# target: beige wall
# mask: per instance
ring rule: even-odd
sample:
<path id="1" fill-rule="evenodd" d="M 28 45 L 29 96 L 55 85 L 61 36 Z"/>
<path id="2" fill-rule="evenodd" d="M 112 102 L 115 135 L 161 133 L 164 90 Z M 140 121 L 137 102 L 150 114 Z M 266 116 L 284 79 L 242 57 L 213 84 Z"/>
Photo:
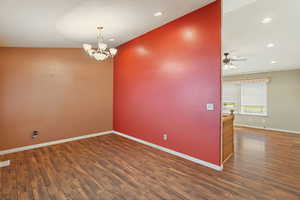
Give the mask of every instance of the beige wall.
<path id="1" fill-rule="evenodd" d="M 113 63 L 111 59 L 105 62 L 98 62 L 90 58 L 86 55 L 82 49 L 22 48 L 0 48 L 0 150 L 24 146 L 66 138 L 74 137 L 86 134 L 112 130 L 112 121 Z M 31 139 L 31 133 L 35 130 L 39 131 L 39 136 L 35 139 Z"/>
<path id="2" fill-rule="evenodd" d="M 248 78 L 272 78 L 268 86 L 268 116 L 266 117 L 255 116 L 245 115 L 240 115 L 236 116 L 235 124 L 241 124 L 251 126 L 259 127 L 263 127 L 271 129 L 279 129 L 293 131 L 300 133 L 300 70 L 293 70 L 289 71 L 285 71 L 264 73 L 244 75 L 223 77 L 223 81 L 236 80 Z"/>

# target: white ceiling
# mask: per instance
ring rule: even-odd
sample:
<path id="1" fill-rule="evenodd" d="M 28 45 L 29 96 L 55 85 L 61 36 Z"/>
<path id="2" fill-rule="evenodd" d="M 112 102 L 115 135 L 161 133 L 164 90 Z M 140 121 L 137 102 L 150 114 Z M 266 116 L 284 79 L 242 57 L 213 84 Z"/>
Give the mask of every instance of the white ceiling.
<path id="1" fill-rule="evenodd" d="M 115 42 L 109 42 L 110 46 L 117 46 L 192 11 L 202 7 L 214 1 L 213 0 L 91 0 L 11 0 L 0 0 L 0 46 L 21 47 L 81 47 L 82 43 L 87 42 L 91 43 L 96 42 L 96 25 L 105 26 L 104 35 L 105 39 L 115 38 Z M 300 15 L 300 0 L 223 0 L 224 15 L 223 20 L 223 50 L 231 52 L 235 55 L 249 58 L 246 62 L 236 62 L 237 70 L 224 71 L 224 75 L 229 75 L 293 69 L 300 68 L 300 27 L 299 23 Z M 266 17 L 270 17 L 274 20 L 268 24 L 262 24 L 261 20 Z M 159 11 L 163 12 L 162 16 L 154 18 L 153 14 Z M 269 43 L 274 43 L 276 47 L 270 48 L 265 47 Z M 277 61 L 276 65 L 271 63 L 272 60 Z"/>
<path id="2" fill-rule="evenodd" d="M 206 5 L 215 0 L 46 0 L 0 0 L 0 46 L 21 47 L 81 47 L 82 43 L 87 42 L 96 42 L 96 25 L 104 26 L 104 36 L 106 39 L 115 38 L 115 41 L 110 43 L 111 46 L 116 46 L 125 42 L 181 16 Z M 163 15 L 159 17 L 154 17 L 153 14 L 159 11 L 163 12 Z"/>
<path id="3" fill-rule="evenodd" d="M 250 73 L 285 70 L 300 68 L 300 0 L 223 0 L 223 52 L 231 51 L 235 55 L 248 58 L 248 61 L 244 62 L 237 62 L 233 63 L 239 68 L 236 70 L 224 71 L 224 75 L 229 75 Z M 271 17 L 273 19 L 271 23 L 262 25 L 261 20 L 267 17 Z M 276 45 L 272 48 L 268 48 L 265 46 L 269 43 L 273 43 Z M 277 64 L 271 64 L 271 61 L 277 61 Z"/>

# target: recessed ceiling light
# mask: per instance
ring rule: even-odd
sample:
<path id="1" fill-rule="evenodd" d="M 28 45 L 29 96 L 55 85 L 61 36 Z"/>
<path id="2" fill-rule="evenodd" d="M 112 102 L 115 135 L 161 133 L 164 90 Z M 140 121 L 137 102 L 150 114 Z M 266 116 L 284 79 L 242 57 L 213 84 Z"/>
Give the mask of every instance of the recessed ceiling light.
<path id="1" fill-rule="evenodd" d="M 110 39 L 108 40 L 112 42 L 116 40 L 114 38 L 110 38 Z"/>
<path id="2" fill-rule="evenodd" d="M 270 23 L 272 20 L 272 19 L 273 18 L 268 17 L 264 18 L 261 22 L 261 23 L 266 24 Z"/>
<path id="3" fill-rule="evenodd" d="M 276 64 L 278 62 L 276 61 L 271 61 L 271 64 Z"/>
<path id="4" fill-rule="evenodd" d="M 266 47 L 271 48 L 275 46 L 275 44 L 274 43 L 270 43 L 266 45 L 268 46 Z"/>
<path id="5" fill-rule="evenodd" d="M 162 15 L 164 13 L 160 12 L 157 12 L 153 14 L 155 15 L 153 16 L 157 17 Z"/>

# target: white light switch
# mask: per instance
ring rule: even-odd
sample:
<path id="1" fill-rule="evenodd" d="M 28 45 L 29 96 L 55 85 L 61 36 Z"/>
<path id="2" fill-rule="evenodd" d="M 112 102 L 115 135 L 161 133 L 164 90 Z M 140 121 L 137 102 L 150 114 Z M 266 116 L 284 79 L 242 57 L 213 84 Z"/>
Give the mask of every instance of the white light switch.
<path id="1" fill-rule="evenodd" d="M 214 104 L 207 104 L 207 110 L 210 111 L 214 110 Z"/>

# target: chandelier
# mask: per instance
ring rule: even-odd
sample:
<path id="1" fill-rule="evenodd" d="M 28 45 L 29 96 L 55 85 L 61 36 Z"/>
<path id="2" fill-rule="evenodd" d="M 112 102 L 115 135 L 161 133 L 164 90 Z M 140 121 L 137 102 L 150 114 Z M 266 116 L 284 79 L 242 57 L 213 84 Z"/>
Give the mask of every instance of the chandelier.
<path id="1" fill-rule="evenodd" d="M 103 27 L 98 26 L 97 29 L 97 34 L 98 48 L 93 50 L 92 45 L 88 44 L 83 44 L 83 48 L 87 54 L 91 57 L 92 57 L 98 61 L 103 61 L 107 59 L 107 58 L 111 58 L 115 56 L 117 53 L 117 49 L 115 48 L 109 48 L 108 50 L 108 45 L 104 43 L 104 39 L 101 33 L 101 32 L 103 29 Z"/>

